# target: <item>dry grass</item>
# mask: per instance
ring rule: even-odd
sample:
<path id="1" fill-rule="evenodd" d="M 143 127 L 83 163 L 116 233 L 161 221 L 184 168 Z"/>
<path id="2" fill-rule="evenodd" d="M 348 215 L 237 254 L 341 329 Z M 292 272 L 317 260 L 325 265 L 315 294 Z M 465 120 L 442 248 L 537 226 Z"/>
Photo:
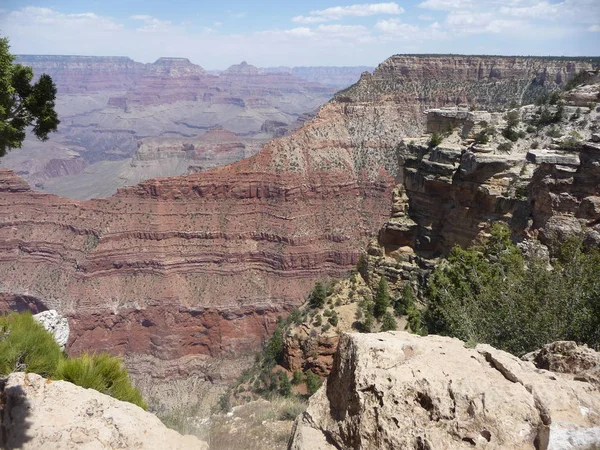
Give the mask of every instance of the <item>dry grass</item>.
<path id="1" fill-rule="evenodd" d="M 294 419 L 306 409 L 306 402 L 295 397 L 276 397 L 270 401 L 260 400 L 237 406 L 227 413 L 215 414 L 209 417 L 202 417 L 186 415 L 194 411 L 183 411 L 161 418 L 166 425 L 184 434 L 192 434 L 209 443 L 211 450 L 228 450 L 242 447 L 246 450 L 260 450 L 267 449 L 271 450 L 286 449 L 291 432 Z"/>

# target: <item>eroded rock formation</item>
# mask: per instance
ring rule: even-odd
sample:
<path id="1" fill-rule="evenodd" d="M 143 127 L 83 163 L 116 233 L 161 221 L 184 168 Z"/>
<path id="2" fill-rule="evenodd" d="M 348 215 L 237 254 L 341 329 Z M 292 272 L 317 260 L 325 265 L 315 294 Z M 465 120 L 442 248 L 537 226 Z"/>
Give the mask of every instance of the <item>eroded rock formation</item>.
<path id="1" fill-rule="evenodd" d="M 473 238 L 479 233 L 479 221 L 495 204 L 473 179 L 454 189 L 449 176 L 463 156 L 457 149 L 436 152 L 441 161 L 430 161 L 418 143 L 403 144 L 405 137 L 423 132 L 426 108 L 451 104 L 466 91 L 477 94 L 477 101 L 492 107 L 521 96 L 536 77 L 548 78 L 551 87 L 587 63 L 503 58 L 410 58 L 412 66 L 404 70 L 406 58 L 393 57 L 327 105 L 293 134 L 268 143 L 257 155 L 230 166 L 177 178 L 156 179 L 122 189 L 111 198 L 79 202 L 33 191 L 11 171 L 0 169 L 0 290 L 12 299 L 32 299 L 69 317 L 72 333 L 69 351 L 75 353 L 88 349 L 107 350 L 143 359 L 157 381 L 189 376 L 191 367 L 200 381 L 212 383 L 237 374 L 225 374 L 220 369 L 259 348 L 266 335 L 273 329 L 275 317 L 300 304 L 317 278 L 341 276 L 357 263 L 360 250 L 389 218 L 392 188 L 412 169 L 413 182 L 407 181 L 410 217 L 417 225 L 424 249 L 433 242 L 425 240 L 434 215 L 445 212 L 456 201 L 470 202 L 478 207 L 458 209 L 460 221 L 453 234 Z M 466 177 L 488 173 L 487 167 L 495 169 L 494 156 L 464 152 Z M 398 237 L 403 227 L 389 223 L 387 229 Z M 441 174 L 418 169 L 420 165 L 440 168 Z M 400 207 L 395 218 L 407 218 L 405 206 Z M 419 198 L 422 202 L 415 217 L 410 213 Z M 506 93 L 506 97 L 484 96 L 489 91 Z M 517 205 L 517 200 L 496 200 L 502 204 Z M 455 71 L 457 83 L 445 82 Z M 436 208 L 438 193 L 445 209 Z M 447 224 L 442 234 L 454 230 Z M 526 69 L 514 69 L 517 62 Z"/>
<path id="2" fill-rule="evenodd" d="M 326 383 L 310 400 L 308 410 L 299 417 L 289 448 L 294 450 L 357 449 L 469 449 L 474 448 L 499 449 L 570 449 L 591 447 L 600 441 L 600 392 L 597 386 L 584 381 L 575 381 L 574 376 L 536 369 L 534 365 L 486 345 L 468 348 L 458 339 L 435 336 L 421 337 L 403 332 L 390 332 L 374 334 L 346 334 L 342 336 L 331 374 Z"/>

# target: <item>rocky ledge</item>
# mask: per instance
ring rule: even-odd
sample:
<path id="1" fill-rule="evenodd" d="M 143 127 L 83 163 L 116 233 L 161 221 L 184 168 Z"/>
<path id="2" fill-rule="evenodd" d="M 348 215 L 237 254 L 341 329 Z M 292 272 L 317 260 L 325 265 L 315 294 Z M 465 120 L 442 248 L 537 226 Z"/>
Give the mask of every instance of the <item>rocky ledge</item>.
<path id="1" fill-rule="evenodd" d="M 537 368 L 533 363 L 525 361 L 486 345 L 469 348 L 460 340 L 437 336 L 422 337 L 402 332 L 389 332 L 374 334 L 342 334 L 331 374 L 326 383 L 311 399 L 307 411 L 298 418 L 289 448 L 293 450 L 308 449 L 460 449 L 572 449 L 593 448 L 600 440 L 600 387 L 569 373 L 557 373 Z M 600 363 L 600 354 L 594 351 L 596 364 Z M 580 352 L 587 356 L 591 349 Z"/>
<path id="2" fill-rule="evenodd" d="M 88 449 L 113 449 L 117 448 L 170 450 L 187 449 L 208 450 L 208 445 L 193 436 L 183 436 L 176 432 L 165 427 L 157 417 L 132 404 L 120 401 L 91 389 L 85 389 L 64 381 L 50 381 L 36 374 L 12 373 L 7 380 L 0 381 L 0 448 L 18 448 L 26 450 L 83 448 Z"/>

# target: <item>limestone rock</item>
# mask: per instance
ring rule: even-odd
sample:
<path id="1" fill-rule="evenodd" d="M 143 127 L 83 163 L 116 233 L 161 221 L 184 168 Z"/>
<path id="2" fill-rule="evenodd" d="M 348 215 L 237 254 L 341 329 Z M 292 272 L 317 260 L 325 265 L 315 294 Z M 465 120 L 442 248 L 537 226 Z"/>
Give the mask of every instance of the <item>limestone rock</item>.
<path id="1" fill-rule="evenodd" d="M 478 448 L 489 449 L 563 449 L 582 448 L 574 445 L 589 446 L 600 441 L 600 390 L 591 383 L 573 380 L 572 375 L 539 370 L 532 364 L 486 345 L 470 349 L 457 339 L 437 336 L 422 337 L 402 332 L 390 332 L 375 334 L 342 334 L 331 373 L 326 383 L 310 400 L 308 410 L 298 418 L 289 448 L 293 450 L 308 449 L 441 449 L 445 450 Z"/>
<path id="2" fill-rule="evenodd" d="M 207 450 L 209 445 L 192 436 L 183 436 L 173 430 L 167 429 L 157 417 L 130 403 L 122 402 L 91 389 L 85 389 L 64 381 L 50 381 L 36 374 L 14 373 L 9 376 L 4 387 L 2 395 L 4 401 L 1 412 L 2 420 L 0 438 L 0 448 L 20 448 L 24 450 L 51 449 L 113 449 L 117 448 L 166 450 L 185 449 Z"/>
<path id="3" fill-rule="evenodd" d="M 585 346 L 581 346 L 571 341 L 559 341 L 545 345 L 540 349 L 522 356 L 523 360 L 532 362 L 537 368 L 562 373 L 577 375 L 579 379 L 585 379 L 594 382 L 600 381 L 597 377 L 600 373 L 600 353 L 593 350 Z"/>
<path id="4" fill-rule="evenodd" d="M 53 334 L 55 340 L 63 350 L 64 350 L 68 342 L 70 330 L 68 321 L 66 317 L 62 316 L 55 310 L 49 310 L 33 315 L 34 319 L 38 322 L 48 331 Z"/>

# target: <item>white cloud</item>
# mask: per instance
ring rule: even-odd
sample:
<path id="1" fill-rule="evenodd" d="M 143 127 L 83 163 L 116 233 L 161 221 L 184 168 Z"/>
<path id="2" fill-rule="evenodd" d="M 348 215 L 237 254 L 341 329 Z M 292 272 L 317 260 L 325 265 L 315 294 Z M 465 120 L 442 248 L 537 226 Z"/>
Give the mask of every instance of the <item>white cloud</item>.
<path id="1" fill-rule="evenodd" d="M 155 32 L 164 31 L 168 30 L 171 25 L 171 21 L 164 21 L 149 15 L 133 15 L 130 19 L 143 22 L 143 26 L 136 29 L 139 31 L 146 32 Z"/>
<path id="2" fill-rule="evenodd" d="M 408 37 L 408 36 L 413 35 L 419 32 L 420 28 L 417 26 L 401 22 L 397 19 L 391 19 L 387 20 L 381 20 L 376 23 L 375 28 L 380 31 L 385 33 Z"/>
<path id="3" fill-rule="evenodd" d="M 309 37 L 314 35 L 313 31 L 310 28 L 306 27 L 300 27 L 292 29 L 288 30 L 286 30 L 283 32 L 291 36 L 300 37 Z"/>
<path id="4" fill-rule="evenodd" d="M 357 4 L 356 5 L 331 7 L 326 9 L 310 11 L 309 16 L 295 16 L 292 21 L 300 23 L 309 24 L 342 19 L 344 17 L 364 17 L 376 15 L 397 15 L 403 13 L 404 9 L 394 2 L 387 3 Z"/>
<path id="5" fill-rule="evenodd" d="M 545 18 L 553 19 L 559 17 L 564 6 L 564 3 L 556 4 L 551 4 L 545 1 L 540 2 L 529 6 L 505 7 L 500 8 L 500 12 L 507 15 L 522 18 L 540 19 Z"/>
<path id="6" fill-rule="evenodd" d="M 224 24 L 223 23 L 219 21 L 215 21 L 217 22 L 214 22 L 213 26 L 216 27 L 220 27 Z"/>
<path id="7" fill-rule="evenodd" d="M 420 15 L 419 14 L 418 19 L 425 21 L 431 21 L 435 20 L 435 18 L 431 16 L 427 15 Z"/>
<path id="8" fill-rule="evenodd" d="M 588 28 L 587 30 L 591 32 L 600 32 L 600 25 L 593 25 L 589 27 Z"/>
<path id="9" fill-rule="evenodd" d="M 427 0 L 417 5 L 421 8 L 436 10 L 446 10 L 463 9 L 470 8 L 474 6 L 473 0 Z"/>
<path id="10" fill-rule="evenodd" d="M 324 17 L 308 16 L 297 16 L 293 18 L 292 17 L 292 21 L 297 23 L 308 24 L 312 24 L 316 23 L 325 22 L 330 20 Z"/>

